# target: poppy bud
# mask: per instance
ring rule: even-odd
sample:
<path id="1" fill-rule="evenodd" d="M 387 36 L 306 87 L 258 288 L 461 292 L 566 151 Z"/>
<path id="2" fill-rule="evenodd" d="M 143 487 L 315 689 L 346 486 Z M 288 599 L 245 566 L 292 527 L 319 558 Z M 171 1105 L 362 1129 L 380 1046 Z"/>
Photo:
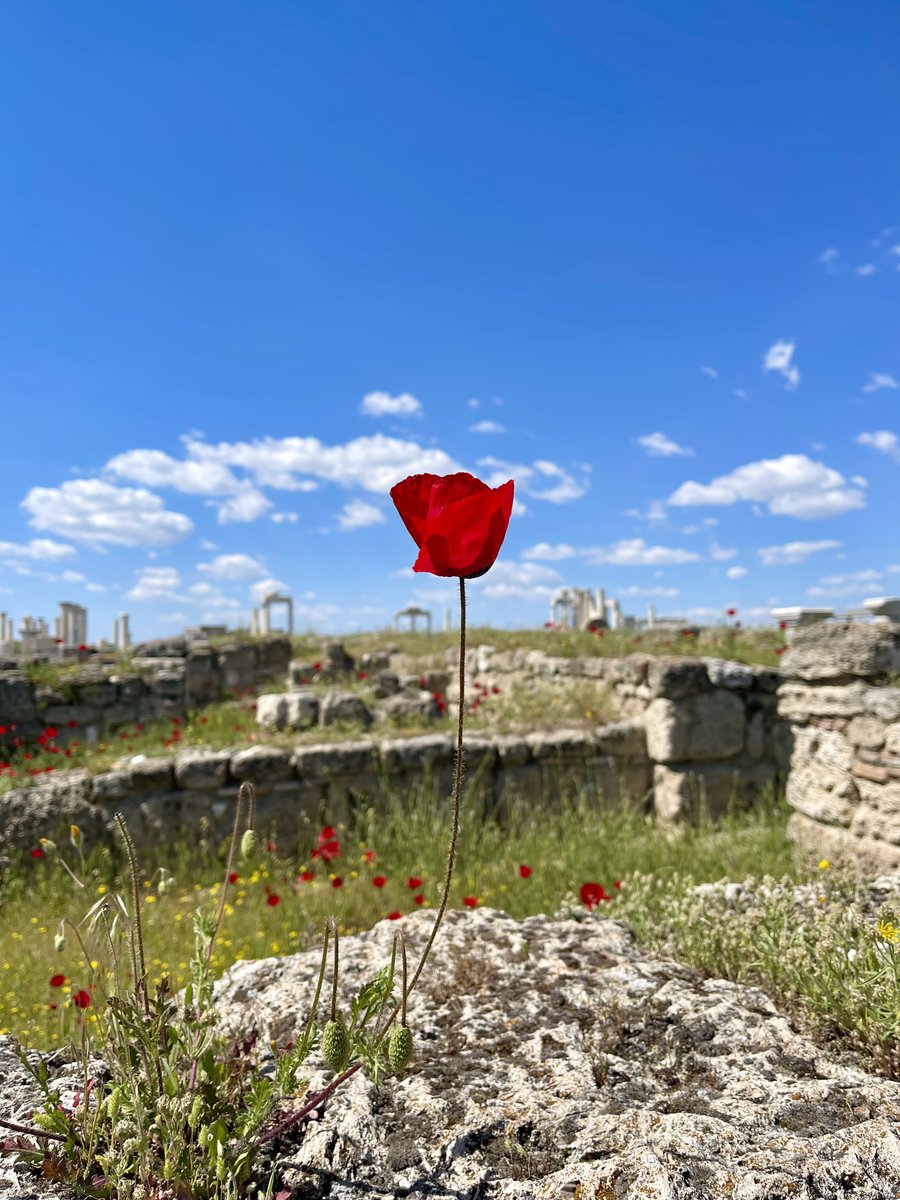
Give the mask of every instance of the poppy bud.
<path id="1" fill-rule="evenodd" d="M 55 854 L 57 850 L 56 844 L 51 840 L 43 837 L 39 839 L 39 844 L 46 854 L 51 855 Z"/>
<path id="2" fill-rule="evenodd" d="M 325 1026 L 322 1039 L 322 1054 L 327 1064 L 337 1073 L 342 1072 L 347 1065 L 350 1055 L 350 1043 L 348 1034 L 342 1020 L 330 1020 Z"/>
<path id="3" fill-rule="evenodd" d="M 175 878 L 171 874 L 165 873 L 160 879 L 158 886 L 158 891 L 161 897 L 167 895 L 175 885 Z"/>
<path id="4" fill-rule="evenodd" d="M 253 829 L 248 829 L 243 834 L 240 847 L 241 858 L 246 861 L 249 861 L 256 857 L 259 849 L 259 837 Z"/>
<path id="5" fill-rule="evenodd" d="M 66 945 L 66 940 L 65 933 L 61 930 L 54 935 L 54 947 L 57 952 L 62 952 Z"/>
<path id="6" fill-rule="evenodd" d="M 392 1070 L 398 1072 L 404 1069 L 408 1064 L 412 1056 L 413 1048 L 413 1041 L 411 1032 L 407 1026 L 399 1025 L 393 1028 L 389 1037 L 388 1048 L 388 1059 Z"/>

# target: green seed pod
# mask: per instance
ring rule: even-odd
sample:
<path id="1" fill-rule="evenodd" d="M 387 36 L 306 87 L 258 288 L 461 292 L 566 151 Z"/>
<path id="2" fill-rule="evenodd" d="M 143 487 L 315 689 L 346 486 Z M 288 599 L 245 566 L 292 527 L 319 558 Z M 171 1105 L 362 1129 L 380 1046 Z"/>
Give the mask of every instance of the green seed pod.
<path id="1" fill-rule="evenodd" d="M 322 1039 L 322 1054 L 327 1064 L 337 1073 L 342 1072 L 347 1065 L 350 1055 L 350 1043 L 347 1031 L 342 1020 L 330 1020 L 325 1026 Z"/>
<path id="2" fill-rule="evenodd" d="M 204 1105 L 202 1097 L 199 1095 L 194 1098 L 188 1119 L 188 1124 L 191 1130 L 196 1130 L 203 1112 Z"/>
<path id="3" fill-rule="evenodd" d="M 110 1093 L 106 1101 L 106 1108 L 109 1119 L 115 1121 L 116 1117 L 118 1113 L 121 1099 L 121 1089 L 116 1085 Z"/>
<path id="4" fill-rule="evenodd" d="M 254 829 L 248 829 L 243 834 L 240 847 L 240 855 L 243 860 L 249 861 L 256 857 L 259 849 L 259 839 Z"/>
<path id="5" fill-rule="evenodd" d="M 413 1041 L 411 1032 L 407 1026 L 396 1025 L 391 1032 L 388 1043 L 388 1060 L 393 1071 L 398 1072 L 404 1069 L 408 1064 L 412 1056 L 413 1048 Z"/>

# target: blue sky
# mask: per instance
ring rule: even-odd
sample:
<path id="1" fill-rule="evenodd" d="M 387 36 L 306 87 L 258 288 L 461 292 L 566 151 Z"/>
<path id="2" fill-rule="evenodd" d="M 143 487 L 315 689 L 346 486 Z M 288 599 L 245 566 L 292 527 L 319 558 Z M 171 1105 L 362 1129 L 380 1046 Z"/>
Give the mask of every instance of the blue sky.
<path id="1" fill-rule="evenodd" d="M 231 3 L 70 6 L 10 1 L 0 14 L 0 155 L 0 409 L 5 433 L 0 476 L 0 609 L 53 617 L 59 599 L 88 604 L 91 637 L 109 636 L 114 615 L 129 610 L 136 637 L 164 636 L 189 622 L 245 622 L 254 596 L 275 581 L 296 597 L 298 629 L 379 628 L 407 601 L 426 603 L 439 621 L 454 584 L 409 572 L 416 551 L 387 495 L 391 483 L 415 471 L 466 469 L 492 482 L 516 478 L 518 504 L 499 563 L 473 588 L 472 619 L 500 626 L 540 625 L 559 584 L 606 588 L 630 612 L 657 611 L 714 621 L 731 605 L 760 622 L 773 605 L 808 603 L 844 610 L 870 596 L 900 593 L 900 328 L 899 7 L 894 3 L 557 2 Z"/>

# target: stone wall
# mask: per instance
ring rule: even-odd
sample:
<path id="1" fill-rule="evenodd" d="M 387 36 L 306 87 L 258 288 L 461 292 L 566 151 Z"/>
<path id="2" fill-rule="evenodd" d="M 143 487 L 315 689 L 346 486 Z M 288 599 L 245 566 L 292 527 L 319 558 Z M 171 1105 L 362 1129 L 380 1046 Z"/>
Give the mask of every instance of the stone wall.
<path id="1" fill-rule="evenodd" d="M 265 834 L 275 833 L 284 849 L 306 841 L 311 831 L 346 819 L 351 806 L 378 803 L 390 788 L 405 793 L 424 783 L 450 795 L 456 738 L 447 732 L 414 737 L 298 745 L 293 750 L 264 744 L 237 751 L 186 749 L 171 756 L 132 758 L 126 767 L 92 776 L 82 770 L 57 773 L 45 783 L 0 795 L 0 851 L 33 847 L 38 839 L 78 824 L 92 841 L 110 839 L 113 815 L 122 811 L 139 846 L 157 845 L 206 832 L 214 841 L 230 832 L 238 788 L 243 781 L 253 783 L 258 803 L 258 828 Z M 465 759 L 468 785 L 482 795 L 488 805 L 501 808 L 514 795 L 535 804 L 549 796 L 589 788 L 599 803 L 618 803 L 628 795 L 645 808 L 652 779 L 643 728 L 639 722 L 620 722 L 595 729 L 467 737 Z"/>
<path id="2" fill-rule="evenodd" d="M 790 757 L 790 738 L 778 715 L 776 693 L 781 677 L 775 670 L 709 658 L 633 654 L 625 658 L 549 656 L 539 651 L 497 651 L 482 645 L 471 652 L 466 670 L 487 689 L 497 685 L 503 690 L 532 687 L 536 679 L 557 679 L 562 683 L 577 678 L 595 681 L 621 716 L 641 723 L 645 730 L 655 813 L 665 822 L 693 819 L 703 804 L 714 817 L 724 812 L 732 799 L 739 805 L 749 804 L 786 775 Z M 452 687 L 448 697 L 456 699 Z"/>
<path id="3" fill-rule="evenodd" d="M 793 746 L 786 798 L 795 811 L 789 821 L 789 835 L 825 859 L 886 871 L 900 867 L 900 630 L 895 625 L 838 623 L 819 625 L 797 633 L 783 661 L 784 680 L 778 692 L 779 713 L 791 729 Z"/>
<path id="4" fill-rule="evenodd" d="M 64 745 L 72 736 L 91 743 L 106 731 L 163 717 L 179 716 L 191 709 L 285 676 L 292 653 L 288 637 L 274 637 L 245 643 L 232 643 L 213 648 L 190 647 L 182 637 L 136 646 L 128 669 L 88 665 L 66 677 L 57 686 L 35 686 L 23 671 L 0 671 L 0 726 L 16 726 L 16 734 L 25 740 L 33 739 L 48 725 L 59 729 L 58 743 Z"/>

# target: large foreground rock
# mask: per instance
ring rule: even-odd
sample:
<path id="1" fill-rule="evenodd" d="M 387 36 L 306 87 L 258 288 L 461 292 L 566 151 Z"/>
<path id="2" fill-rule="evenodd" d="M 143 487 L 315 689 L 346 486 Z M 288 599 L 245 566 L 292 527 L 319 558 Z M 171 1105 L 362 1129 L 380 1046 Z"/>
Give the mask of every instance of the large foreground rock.
<path id="1" fill-rule="evenodd" d="M 849 1196 L 870 1200 L 900 1195 L 900 1085 L 833 1058 L 797 1032 L 762 992 L 643 955 L 622 923 L 594 916 L 580 920 L 535 917 L 519 922 L 495 910 L 449 913 L 409 1010 L 417 1054 L 405 1074 L 378 1090 L 359 1073 L 330 1100 L 319 1121 L 273 1145 L 278 1184 L 292 1189 L 293 1200 L 355 1200 L 359 1197 L 451 1197 L 455 1200 L 637 1200 L 648 1196 L 660 1200 L 830 1200 Z M 228 1031 L 257 1030 L 283 1044 L 305 1017 L 320 957 L 317 949 L 301 955 L 237 964 L 216 986 L 217 1003 Z M 385 920 L 367 934 L 341 941 L 345 1012 L 350 989 L 373 977 L 388 958 L 397 924 Z M 0 1114 L 24 1116 L 25 1092 L 0 1038 Z M 402 922 L 412 956 L 423 945 L 434 915 L 418 911 Z M 39 1193 L 0 1159 L 0 1193 L 7 1182 L 6 1198 Z M 317 1088 L 330 1077 L 315 1064 L 310 1085 Z"/>

